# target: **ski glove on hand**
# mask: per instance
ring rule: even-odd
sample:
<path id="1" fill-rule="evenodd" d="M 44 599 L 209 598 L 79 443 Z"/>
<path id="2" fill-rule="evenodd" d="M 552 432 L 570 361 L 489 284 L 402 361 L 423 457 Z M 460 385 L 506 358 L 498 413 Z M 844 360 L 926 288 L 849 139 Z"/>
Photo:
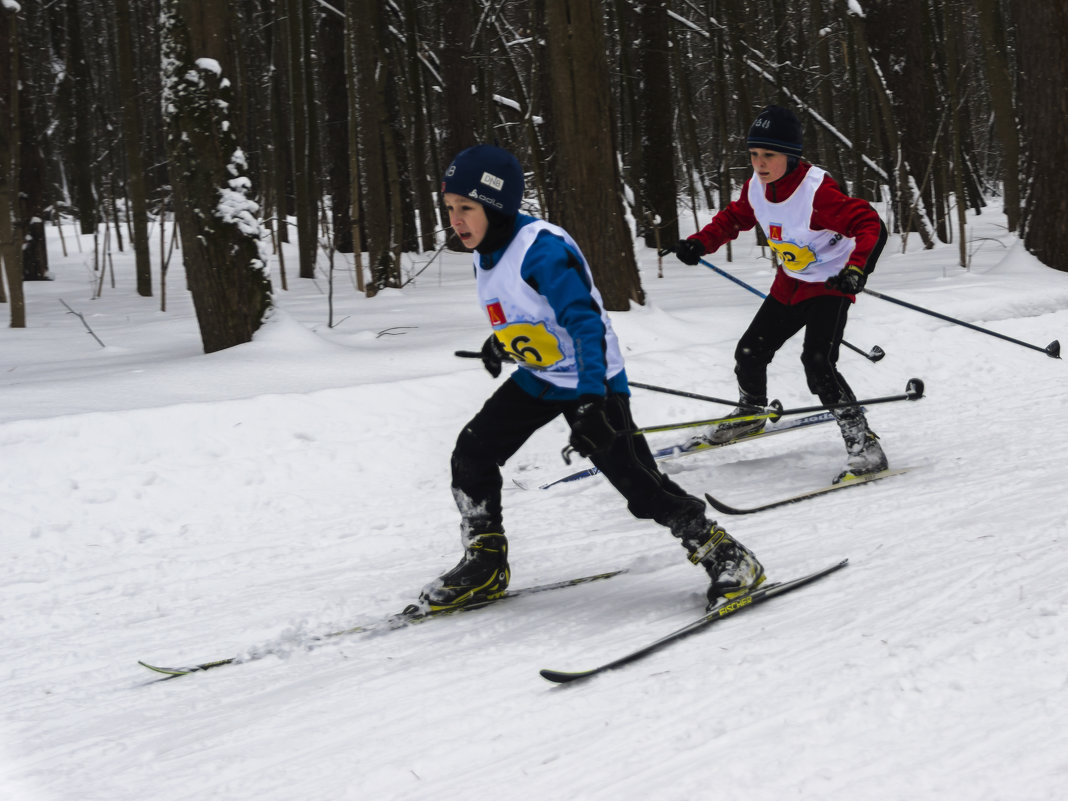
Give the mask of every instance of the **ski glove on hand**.
<path id="1" fill-rule="evenodd" d="M 496 378 L 502 373 L 502 363 L 505 361 L 511 361 L 511 357 L 506 350 L 496 334 L 492 334 L 485 342 L 481 350 L 480 355 L 485 368 L 490 373 L 492 377 Z"/>
<path id="2" fill-rule="evenodd" d="M 609 422 L 605 413 L 605 399 L 599 396 L 582 395 L 573 407 L 573 415 L 570 423 L 571 429 L 570 444 L 581 456 L 586 457 L 606 449 L 613 443 L 616 433 Z"/>
<path id="3" fill-rule="evenodd" d="M 701 256 L 705 255 L 706 251 L 704 246 L 699 240 L 693 239 L 681 239 L 677 244 L 675 248 L 675 253 L 679 260 L 688 265 L 693 266 L 698 264 Z"/>
<path id="4" fill-rule="evenodd" d="M 863 289 L 867 277 L 862 267 L 855 265 L 851 265 L 844 268 L 836 275 L 825 280 L 825 286 L 850 295 L 856 295 Z"/>

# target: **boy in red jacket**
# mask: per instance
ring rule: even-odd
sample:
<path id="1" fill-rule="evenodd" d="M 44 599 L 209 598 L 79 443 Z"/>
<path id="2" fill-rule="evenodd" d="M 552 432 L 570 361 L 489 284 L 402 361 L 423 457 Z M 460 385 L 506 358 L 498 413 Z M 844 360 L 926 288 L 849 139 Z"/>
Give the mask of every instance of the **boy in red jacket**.
<path id="1" fill-rule="evenodd" d="M 886 228 L 869 202 L 845 195 L 826 171 L 802 160 L 802 124 L 791 110 L 774 105 L 765 107 L 750 128 L 747 141 L 754 174 L 743 186 L 739 198 L 726 206 L 700 232 L 676 244 L 676 256 L 686 264 L 696 265 L 701 257 L 759 223 L 779 261 L 772 288 L 736 347 L 736 368 L 741 404 L 762 406 L 767 403 L 767 366 L 784 343 L 804 327 L 802 359 L 809 389 L 826 405 L 855 402 L 855 395 L 836 367 L 849 309 L 874 267 L 887 238 Z M 860 407 L 833 410 L 847 447 L 847 464 L 834 482 L 884 470 L 888 462 Z M 722 424 L 701 437 L 716 444 L 762 430 L 764 420 L 737 424 Z M 741 405 L 735 415 L 747 414 Z"/>

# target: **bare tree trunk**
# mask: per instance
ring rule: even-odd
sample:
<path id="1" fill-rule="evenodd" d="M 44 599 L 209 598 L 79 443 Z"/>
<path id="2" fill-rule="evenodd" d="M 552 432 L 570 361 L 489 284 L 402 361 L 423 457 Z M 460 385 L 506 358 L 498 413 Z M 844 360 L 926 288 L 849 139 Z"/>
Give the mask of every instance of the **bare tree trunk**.
<path id="1" fill-rule="evenodd" d="M 409 161 L 411 186 L 419 224 L 419 243 L 421 251 L 429 251 L 435 248 L 434 233 L 436 226 L 432 190 L 440 176 L 431 177 L 428 173 L 428 160 L 427 146 L 429 139 L 426 109 L 423 100 L 422 64 L 418 57 L 418 12 L 414 0 L 405 0 L 406 40 L 405 58 L 408 70 L 408 105 L 411 117 L 410 157 Z"/>
<path id="2" fill-rule="evenodd" d="M 305 48 L 305 27 L 308 23 L 307 5 L 298 0 L 286 0 L 289 50 L 289 85 L 291 96 L 291 108 L 293 172 L 300 278 L 314 278 L 318 240 L 317 231 L 317 207 L 314 189 L 316 183 L 312 168 L 312 144 L 309 119 L 312 113 L 305 72 L 311 69 L 310 55 Z"/>
<path id="3" fill-rule="evenodd" d="M 479 143 L 477 132 L 478 106 L 473 87 L 478 81 L 478 73 L 473 46 L 475 31 L 474 24 L 479 16 L 474 0 L 457 0 L 455 8 L 447 8 L 442 15 L 442 45 L 440 53 L 443 85 L 442 112 L 442 153 L 438 154 L 440 164 L 447 165 L 460 151 Z M 439 203 L 442 225 L 446 230 L 446 244 L 451 250 L 464 251 L 463 246 L 449 228 L 443 204 Z"/>
<path id="4" fill-rule="evenodd" d="M 365 245 L 368 252 L 372 280 L 367 289 L 368 294 L 376 294 L 381 288 L 396 285 L 392 248 L 395 235 L 399 237 L 399 232 L 392 232 L 391 191 L 388 177 L 385 138 L 391 135 L 388 116 L 380 90 L 384 79 L 380 76 L 385 70 L 379 40 L 382 27 L 379 20 L 380 4 L 375 0 L 349 0 L 348 13 L 360 23 L 354 26 L 354 47 L 357 96 L 357 116 L 360 122 L 357 128 L 361 165 L 361 203 L 366 235 Z"/>
<path id="5" fill-rule="evenodd" d="M 477 102 L 472 90 L 478 79 L 478 72 L 473 49 L 474 23 L 480 17 L 473 0 L 458 0 L 453 8 L 447 8 L 442 16 L 442 28 L 441 67 L 443 80 L 444 150 L 441 161 L 447 165 L 460 151 L 479 143 L 476 133 L 477 119 Z"/>
<path id="6" fill-rule="evenodd" d="M 8 5 L 0 5 L 0 254 L 8 287 L 8 301 L 10 305 L 10 328 L 22 328 L 26 326 L 25 305 L 22 276 L 21 243 L 16 224 L 17 207 L 11 200 L 17 195 L 17 177 L 19 173 L 19 90 L 18 83 L 19 67 L 17 10 Z"/>
<path id="7" fill-rule="evenodd" d="M 622 177 L 625 186 L 632 188 L 629 197 L 631 214 L 644 231 L 648 217 L 645 194 L 641 190 L 644 180 L 644 164 L 642 144 L 643 95 L 640 86 L 640 71 L 636 62 L 641 54 L 628 45 L 640 37 L 637 15 L 630 3 L 625 0 L 614 0 L 606 5 L 609 10 L 609 25 L 615 24 L 614 36 L 620 43 L 615 49 L 616 62 L 612 65 L 615 71 L 617 85 L 614 92 L 618 97 L 617 128 L 618 145 L 622 162 Z"/>
<path id="8" fill-rule="evenodd" d="M 359 125 L 356 79 L 356 67 L 354 57 L 356 46 L 355 21 L 351 13 L 346 13 L 345 36 L 345 62 L 346 84 L 348 96 L 348 134 L 350 189 L 350 213 L 354 263 L 357 291 L 366 292 L 365 278 L 363 266 L 363 239 L 361 231 L 362 225 L 359 145 L 357 133 Z M 353 4 L 349 1 L 349 11 Z"/>
<path id="9" fill-rule="evenodd" d="M 272 147 L 272 183 L 275 199 L 278 237 L 280 243 L 290 243 L 288 219 L 292 208 L 288 177 L 291 173 L 292 150 L 289 119 L 292 112 L 288 101 L 288 30 L 285 22 L 277 20 L 272 25 L 272 45 L 270 86 L 271 110 L 270 119 Z M 287 289 L 282 248 L 280 244 L 279 249 L 283 289 Z M 279 11 L 286 0 L 277 0 Z"/>
<path id="10" fill-rule="evenodd" d="M 73 110 L 72 118 L 73 132 L 66 165 L 73 192 L 73 198 L 82 234 L 93 234 L 99 221 L 92 166 L 95 162 L 92 143 L 92 126 L 94 94 L 93 83 L 85 53 L 85 45 L 80 10 L 76 1 L 67 4 L 67 26 L 68 50 L 67 75 L 63 78 L 70 81 L 70 94 Z"/>
<path id="11" fill-rule="evenodd" d="M 49 264 L 44 223 L 51 215 L 48 193 L 48 168 L 41 144 L 45 137 L 40 131 L 40 120 L 35 107 L 39 96 L 45 95 L 45 89 L 52 81 L 42 81 L 41 69 L 34 69 L 34 61 L 40 62 L 48 51 L 43 15 L 40 9 L 23 4 L 19 35 L 19 84 L 19 156 L 17 224 L 23 232 L 21 252 L 23 281 L 45 280 L 49 278 Z"/>
<path id="12" fill-rule="evenodd" d="M 865 66 L 869 85 L 881 117 L 881 128 L 887 140 L 888 155 L 896 170 L 894 174 L 895 184 L 892 188 L 897 217 L 903 227 L 901 232 L 905 234 L 913 200 L 918 200 L 918 188 L 912 179 L 904 152 L 890 96 L 881 71 L 868 44 L 865 18 L 854 13 L 851 6 L 846 12 L 852 26 L 857 48 L 857 56 Z M 927 225 L 921 220 L 920 234 L 926 248 L 932 248 L 934 243 Z"/>
<path id="13" fill-rule="evenodd" d="M 961 10 L 952 0 L 943 0 L 944 24 L 944 49 L 946 60 L 946 101 L 948 105 L 947 111 L 950 123 L 951 161 L 958 229 L 959 267 L 968 268 L 967 254 L 966 215 L 967 199 L 964 182 L 965 163 L 962 142 L 962 131 L 960 107 L 963 103 L 963 97 L 958 91 L 959 75 L 962 68 L 959 52 L 960 44 L 958 38 L 960 27 L 953 23 L 961 16 Z"/>
<path id="14" fill-rule="evenodd" d="M 225 69 L 230 64 L 228 6 L 194 0 L 163 0 L 161 15 L 166 119 L 175 195 L 175 211 L 181 234 L 184 261 L 205 351 L 209 353 L 250 341 L 271 305 L 271 285 L 258 247 L 261 230 L 257 206 L 247 199 L 248 183 L 243 155 L 227 113 L 233 104 Z"/>
<path id="15" fill-rule="evenodd" d="M 148 235 L 148 219 L 140 101 L 142 86 L 135 73 L 133 39 L 129 0 L 117 0 L 114 7 L 116 12 L 118 78 L 122 101 L 122 126 L 128 176 L 127 189 L 131 206 L 134 251 L 138 294 L 145 297 L 152 296 L 151 262 Z"/>
<path id="16" fill-rule="evenodd" d="M 580 0 L 548 0 L 546 7 L 553 120 L 559 147 L 560 170 L 564 184 L 558 192 L 554 207 L 559 209 L 559 221 L 573 235 L 587 257 L 608 311 L 626 311 L 631 301 L 645 303 L 634 256 L 632 236 L 623 213 L 620 178 L 612 128 L 612 115 L 601 6 Z"/>
<path id="17" fill-rule="evenodd" d="M 702 150 L 699 144 L 697 121 L 691 77 L 682 62 L 682 48 L 678 39 L 672 38 L 672 68 L 678 84 L 679 108 L 675 124 L 679 132 L 679 158 L 685 173 L 684 183 L 695 230 L 701 226 L 698 216 L 698 188 L 710 206 L 709 183 L 706 175 Z M 665 244 L 671 245 L 672 239 L 667 239 Z M 680 235 L 676 229 L 675 238 Z"/>
<path id="18" fill-rule="evenodd" d="M 1012 77 L 1007 58 L 1008 51 L 1003 30 L 1003 20 L 999 13 L 997 0 L 978 0 L 976 4 L 983 47 L 982 63 L 987 77 L 997 139 L 1003 152 L 1003 163 L 1002 176 L 1004 199 L 1003 203 L 1009 230 L 1018 231 L 1020 221 L 1020 147 L 1013 96 Z"/>
<path id="19" fill-rule="evenodd" d="M 327 189 L 331 197 L 330 213 L 332 237 L 336 251 L 342 253 L 352 253 L 352 228 L 349 214 L 351 205 L 350 194 L 351 188 L 348 154 L 349 100 L 346 85 L 344 20 L 332 15 L 325 15 L 319 21 L 320 69 L 325 128 L 322 140 L 325 162 L 331 166 L 326 172 Z"/>
<path id="20" fill-rule="evenodd" d="M 1065 122 L 1068 118 L 1068 8 L 1062 3 L 1019 3 L 1014 6 L 1017 35 L 1017 58 L 1019 73 L 1019 102 L 1017 107 L 1021 118 L 1022 141 L 1028 144 L 1023 174 L 1029 193 L 1023 204 L 1026 216 L 1022 223 L 1023 242 L 1026 249 L 1046 265 L 1068 272 L 1068 227 L 1063 223 L 1068 216 L 1068 195 L 1063 188 L 1063 177 L 1068 167 L 1068 158 L 1059 143 L 1063 140 Z"/>
<path id="21" fill-rule="evenodd" d="M 668 31 L 667 3 L 662 2 L 646 2 L 641 9 L 641 49 L 640 53 L 642 109 L 642 186 L 648 220 L 658 230 L 646 229 L 644 239 L 647 247 L 656 247 L 662 242 L 675 242 L 679 237 L 677 209 L 678 193 L 675 175 L 673 101 Z"/>
<path id="22" fill-rule="evenodd" d="M 820 111 L 832 128 L 837 126 L 838 117 L 834 94 L 842 88 L 835 85 L 831 54 L 832 38 L 828 36 L 821 36 L 815 45 L 817 63 L 819 70 L 818 98 Z M 820 127 L 817 131 L 817 140 L 820 144 L 821 163 L 830 166 L 833 175 L 840 176 L 844 183 L 848 175 L 843 156 L 843 150 L 836 139 Z M 823 0 L 815 0 L 811 3 L 812 15 L 812 23 L 815 30 L 822 31 L 826 26 L 826 11 Z"/>

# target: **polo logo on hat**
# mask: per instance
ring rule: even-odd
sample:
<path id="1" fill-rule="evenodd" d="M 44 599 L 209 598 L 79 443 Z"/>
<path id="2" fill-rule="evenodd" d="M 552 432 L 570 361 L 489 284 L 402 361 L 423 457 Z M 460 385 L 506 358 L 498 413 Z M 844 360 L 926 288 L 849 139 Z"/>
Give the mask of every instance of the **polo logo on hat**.
<path id="1" fill-rule="evenodd" d="M 487 172 L 484 171 L 479 182 L 499 191 L 504 186 L 504 180 Z"/>

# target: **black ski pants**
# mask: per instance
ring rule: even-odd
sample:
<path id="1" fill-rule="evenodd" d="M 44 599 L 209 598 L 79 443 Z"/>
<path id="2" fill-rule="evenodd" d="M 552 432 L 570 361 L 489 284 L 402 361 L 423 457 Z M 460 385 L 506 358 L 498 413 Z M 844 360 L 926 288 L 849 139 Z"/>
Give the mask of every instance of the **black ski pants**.
<path id="1" fill-rule="evenodd" d="M 482 408 L 461 431 L 451 458 L 453 494 L 461 513 L 464 531 L 472 535 L 503 532 L 501 493 L 502 479 L 500 468 L 534 432 L 562 413 L 570 424 L 573 404 L 533 397 L 511 380 L 507 380 L 486 402 Z M 624 497 L 632 514 L 641 519 L 651 519 L 671 529 L 679 537 L 705 524 L 705 502 L 690 495 L 659 471 L 644 437 L 620 433 L 609 448 L 592 456 L 591 461 Z M 606 416 L 617 432 L 636 428 L 631 415 L 628 395 L 611 393 L 606 399 Z"/>
<path id="2" fill-rule="evenodd" d="M 803 328 L 804 336 L 801 358 L 809 389 L 825 404 L 854 401 L 855 397 L 847 382 L 837 369 L 840 347 L 851 301 L 843 296 L 822 295 L 814 297 L 793 305 L 787 305 L 769 296 L 764 301 L 737 345 L 735 353 L 735 370 L 740 390 L 750 397 L 767 400 L 767 368 L 780 348 Z"/>

